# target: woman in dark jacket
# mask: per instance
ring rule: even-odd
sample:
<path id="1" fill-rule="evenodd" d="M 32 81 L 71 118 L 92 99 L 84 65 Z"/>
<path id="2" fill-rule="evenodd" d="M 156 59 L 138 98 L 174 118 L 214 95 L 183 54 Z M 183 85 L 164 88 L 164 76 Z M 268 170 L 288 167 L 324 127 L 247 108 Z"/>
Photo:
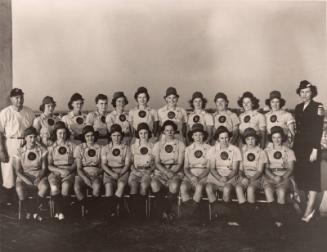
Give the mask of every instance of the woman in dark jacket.
<path id="1" fill-rule="evenodd" d="M 321 151 L 321 147 L 320 145 L 323 129 L 324 112 L 322 104 L 314 101 L 313 99 L 317 94 L 317 88 L 306 80 L 302 80 L 296 91 L 303 103 L 298 104 L 295 108 L 296 132 L 294 142 L 294 150 L 296 158 L 295 173 L 295 178 L 298 185 L 299 189 L 308 192 L 308 196 L 307 205 L 302 220 L 306 222 L 310 221 L 314 215 L 315 211 L 314 207 L 317 194 L 321 189 L 321 176 L 320 171 Z"/>

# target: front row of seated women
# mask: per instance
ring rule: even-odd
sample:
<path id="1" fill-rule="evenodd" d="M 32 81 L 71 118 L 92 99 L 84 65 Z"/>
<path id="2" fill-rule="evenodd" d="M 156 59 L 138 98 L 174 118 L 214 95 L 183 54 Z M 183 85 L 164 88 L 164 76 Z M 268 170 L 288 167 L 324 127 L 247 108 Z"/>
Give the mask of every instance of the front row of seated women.
<path id="1" fill-rule="evenodd" d="M 19 150 L 16 160 L 17 183 L 16 188 L 23 207 L 27 212 L 26 217 L 41 220 L 37 207 L 45 196 L 50 186 L 51 196 L 54 202 L 56 219 L 63 220 L 70 201 L 70 195 L 73 188 L 79 202 L 88 209 L 93 208 L 98 211 L 102 186 L 105 190 L 106 211 L 109 216 L 114 216 L 118 205 L 122 204 L 124 194 L 128 184 L 130 196 L 129 207 L 133 215 L 141 216 L 144 212 L 145 199 L 150 189 L 154 195 L 154 203 L 159 217 L 169 220 L 174 217 L 172 206 L 180 191 L 183 206 L 191 205 L 198 214 L 199 204 L 205 192 L 212 208 L 217 205 L 217 191 L 221 191 L 223 196 L 223 202 L 227 207 L 231 207 L 232 194 L 235 190 L 239 205 L 240 216 L 254 217 L 256 190 L 264 190 L 272 218 L 277 226 L 282 226 L 283 220 L 286 194 L 290 186 L 290 178 L 292 174 L 295 157 L 293 151 L 284 144 L 287 137 L 281 127 L 277 126 L 273 127 L 269 136 L 272 143 L 264 150 L 259 147 L 260 140 L 255 130 L 251 128 L 244 129 L 242 150 L 229 142 L 233 134 L 223 126 L 219 127 L 214 134 L 215 145 L 211 146 L 206 143 L 207 134 L 202 124 L 194 124 L 189 133 L 189 137 L 192 143 L 186 149 L 183 142 L 176 137 L 177 125 L 172 121 L 168 120 L 163 123 L 161 136 L 159 141 L 155 143 L 150 142 L 151 131 L 146 123 L 140 123 L 137 128 L 137 139 L 130 147 L 122 142 L 124 136 L 121 126 L 115 124 L 111 126 L 109 134 L 109 144 L 102 146 L 97 143 L 97 136 L 92 126 L 85 126 L 83 130 L 84 142 L 77 146 L 69 141 L 69 131 L 63 122 L 57 122 L 54 127 L 53 144 L 47 149 L 36 141 L 37 131 L 32 127 L 24 131 L 25 143 Z M 36 186 L 38 190 L 38 198 L 32 206 L 26 198 L 28 189 Z M 85 188 L 91 189 L 93 197 L 87 198 Z M 277 195 L 277 203 L 274 198 L 275 191 Z"/>

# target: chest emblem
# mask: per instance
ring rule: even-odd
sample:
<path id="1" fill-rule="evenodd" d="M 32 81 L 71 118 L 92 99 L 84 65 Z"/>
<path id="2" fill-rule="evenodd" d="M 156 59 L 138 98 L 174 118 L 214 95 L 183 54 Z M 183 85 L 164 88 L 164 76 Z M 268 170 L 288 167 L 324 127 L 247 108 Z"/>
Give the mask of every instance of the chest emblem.
<path id="1" fill-rule="evenodd" d="M 63 146 L 61 146 L 61 148 L 60 146 L 58 150 L 59 154 L 63 155 L 67 153 L 67 148 Z"/>
<path id="2" fill-rule="evenodd" d="M 28 159 L 28 160 L 32 161 L 36 159 L 36 154 L 33 152 L 29 152 L 28 157 L 27 155 Z"/>
<path id="3" fill-rule="evenodd" d="M 243 121 L 246 123 L 248 123 L 250 121 L 251 117 L 248 115 L 244 117 Z"/>
<path id="4" fill-rule="evenodd" d="M 88 152 L 88 156 L 90 157 L 94 157 L 96 155 L 96 151 L 93 149 L 89 149 Z"/>
<path id="5" fill-rule="evenodd" d="M 116 156 L 120 155 L 121 151 L 120 153 L 120 149 L 115 148 L 115 150 L 114 148 L 112 152 L 113 156 Z"/>
<path id="6" fill-rule="evenodd" d="M 251 162 L 255 160 L 255 155 L 253 153 L 249 153 L 247 156 L 247 160 Z"/>
<path id="7" fill-rule="evenodd" d="M 138 112 L 138 114 L 140 118 L 144 118 L 146 116 L 146 112 L 143 110 L 142 110 Z"/>
<path id="8" fill-rule="evenodd" d="M 169 114 L 167 115 L 169 119 L 174 119 L 176 115 L 175 112 L 171 111 L 167 113 Z"/>

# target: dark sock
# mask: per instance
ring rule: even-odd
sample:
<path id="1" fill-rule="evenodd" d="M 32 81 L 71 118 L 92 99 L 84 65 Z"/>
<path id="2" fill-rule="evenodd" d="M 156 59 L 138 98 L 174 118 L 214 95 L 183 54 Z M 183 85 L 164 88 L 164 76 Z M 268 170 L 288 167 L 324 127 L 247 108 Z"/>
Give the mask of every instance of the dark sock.
<path id="1" fill-rule="evenodd" d="M 62 212 L 65 216 L 69 211 L 70 203 L 70 196 L 63 196 L 62 199 Z"/>
<path id="2" fill-rule="evenodd" d="M 62 207 L 61 204 L 62 206 L 62 198 L 61 194 L 56 195 L 52 196 L 51 197 L 54 204 L 54 212 L 55 214 L 60 212 Z"/>
<path id="3" fill-rule="evenodd" d="M 271 217 L 274 222 L 277 221 L 281 221 L 278 219 L 280 219 L 278 206 L 277 206 L 276 202 L 272 202 L 268 203 L 268 205 Z"/>
<path id="4" fill-rule="evenodd" d="M 169 192 L 167 196 L 167 197 L 164 207 L 164 211 L 167 213 L 171 213 L 172 211 L 173 204 L 175 204 L 177 197 L 177 193 L 173 193 Z"/>

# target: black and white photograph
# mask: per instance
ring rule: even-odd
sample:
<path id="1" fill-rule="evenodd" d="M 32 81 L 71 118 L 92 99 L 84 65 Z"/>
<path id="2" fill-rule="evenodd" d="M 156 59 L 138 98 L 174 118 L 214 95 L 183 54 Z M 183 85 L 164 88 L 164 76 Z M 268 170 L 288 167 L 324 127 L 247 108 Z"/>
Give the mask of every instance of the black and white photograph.
<path id="1" fill-rule="evenodd" d="M 237 252 L 327 252 L 327 1 L 232 0 L 0 0 L 0 252 L 71 251 L 157 252 L 161 251 L 202 252 L 208 251 Z"/>

